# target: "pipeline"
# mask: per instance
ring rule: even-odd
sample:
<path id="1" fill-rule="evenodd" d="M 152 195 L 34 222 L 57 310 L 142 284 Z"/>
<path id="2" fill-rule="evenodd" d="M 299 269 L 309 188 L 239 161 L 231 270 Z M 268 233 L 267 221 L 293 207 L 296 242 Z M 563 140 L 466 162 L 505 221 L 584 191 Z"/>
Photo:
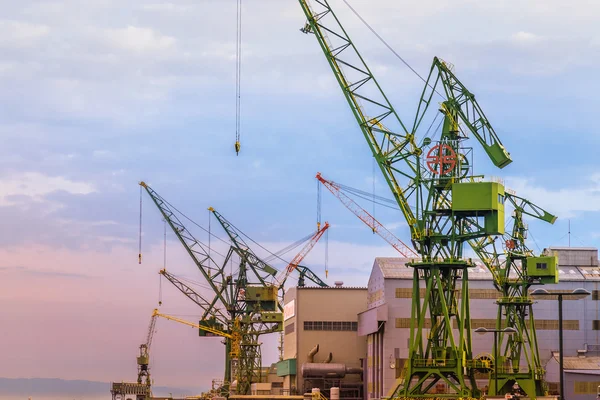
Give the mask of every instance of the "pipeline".
<path id="1" fill-rule="evenodd" d="M 348 367 L 344 364 L 338 363 L 330 363 L 326 364 L 322 363 L 302 363 L 301 372 L 303 377 L 343 378 L 344 378 L 346 374 L 350 375 L 363 374 L 363 369 L 359 367 Z"/>
<path id="2" fill-rule="evenodd" d="M 308 356 L 308 363 L 313 363 L 314 361 L 314 357 L 319 350 L 319 344 L 317 344 L 314 348 L 309 351 Z"/>
<path id="3" fill-rule="evenodd" d="M 331 363 L 332 359 L 332 354 L 331 351 L 325 361 L 322 362 L 324 363 Z"/>

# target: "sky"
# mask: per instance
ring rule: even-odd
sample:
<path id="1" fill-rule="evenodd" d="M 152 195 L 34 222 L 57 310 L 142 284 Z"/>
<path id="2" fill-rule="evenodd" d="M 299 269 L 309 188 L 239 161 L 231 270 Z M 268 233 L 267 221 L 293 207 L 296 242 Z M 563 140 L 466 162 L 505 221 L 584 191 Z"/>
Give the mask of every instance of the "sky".
<path id="1" fill-rule="evenodd" d="M 235 156 L 235 0 L 160 1 L 154 0 L 22 1 L 3 4 L 0 44 L 0 212 L 4 228 L 0 233 L 1 310 L 0 377 L 50 377 L 107 381 L 134 380 L 136 349 L 145 338 L 150 315 L 159 298 L 158 270 L 164 266 L 163 226 L 160 215 L 144 194 L 142 215 L 143 263 L 138 265 L 140 179 L 197 222 L 208 228 L 210 205 L 268 250 L 275 252 L 315 230 L 317 197 L 315 174 L 320 171 L 327 178 L 390 198 L 390 193 L 381 176 L 373 173 L 373 160 L 315 39 L 299 32 L 306 19 L 296 1 L 243 0 L 242 150 Z M 478 171 L 503 178 L 507 186 L 560 217 L 553 226 L 530 221 L 530 246 L 537 251 L 549 246 L 567 246 L 570 221 L 572 246 L 600 246 L 600 179 L 597 156 L 600 140 L 595 121 L 600 83 L 593 75 L 600 59 L 600 39 L 596 24 L 600 4 L 590 0 L 567 3 L 556 0 L 486 2 L 470 0 L 437 1 L 348 0 L 414 69 L 425 76 L 435 55 L 455 65 L 455 73 L 475 95 L 514 161 L 506 169 L 496 171 L 483 156 L 476 159 Z M 152 349 L 152 373 L 157 385 L 205 388 L 222 375 L 224 346 L 216 339 L 199 339 L 195 330 L 161 319 Z M 328 236 L 329 284 L 338 279 L 351 286 L 366 286 L 374 256 L 396 256 L 395 251 L 356 219 L 330 194 L 323 191 L 322 216 L 332 224 Z M 330 2 L 402 118 L 411 119 L 424 84 L 401 63 L 355 17 L 340 0 Z M 200 274 L 170 231 L 167 235 L 167 268 L 176 274 L 200 281 Z M 174 289 L 162 283 L 162 311 L 196 320 L 199 312 Z M 399 213 L 376 207 L 374 214 L 400 238 L 408 242 L 408 229 Z M 320 242 L 305 261 L 319 275 L 324 275 L 325 245 Z M 263 350 L 265 363 L 276 361 L 275 338 Z M 211 221 L 215 235 L 224 236 Z"/>

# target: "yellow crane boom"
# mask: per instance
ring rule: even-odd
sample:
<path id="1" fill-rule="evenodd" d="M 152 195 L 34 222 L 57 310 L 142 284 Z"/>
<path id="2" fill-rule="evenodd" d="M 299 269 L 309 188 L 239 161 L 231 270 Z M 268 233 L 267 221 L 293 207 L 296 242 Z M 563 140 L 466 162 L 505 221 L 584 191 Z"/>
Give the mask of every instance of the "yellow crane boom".
<path id="1" fill-rule="evenodd" d="M 240 350 L 241 337 L 241 333 L 239 331 L 239 324 L 238 320 L 235 320 L 233 330 L 231 333 L 224 332 L 210 327 L 201 325 L 172 316 L 160 313 L 158 309 L 154 309 L 152 317 L 160 317 L 186 325 L 198 329 L 200 329 L 218 336 L 224 337 L 231 340 L 231 350 L 230 354 L 231 358 L 238 358 Z"/>

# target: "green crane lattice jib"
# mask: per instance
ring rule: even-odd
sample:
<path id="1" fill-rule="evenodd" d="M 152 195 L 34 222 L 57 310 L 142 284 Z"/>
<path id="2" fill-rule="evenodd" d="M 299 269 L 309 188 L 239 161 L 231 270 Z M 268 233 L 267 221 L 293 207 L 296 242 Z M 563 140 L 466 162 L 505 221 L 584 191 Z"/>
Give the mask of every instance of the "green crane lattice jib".
<path id="1" fill-rule="evenodd" d="M 475 95 L 468 90 L 457 78 L 445 62 L 435 56 L 422 98 L 427 106 L 423 108 L 419 103 L 419 110 L 424 112 L 431 101 L 437 84 L 441 82 L 444 90 L 445 98 L 440 111 L 450 118 L 454 124 L 458 125 L 459 120 L 465 125 L 468 130 L 479 142 L 494 164 L 498 168 L 503 168 L 512 162 L 511 157 L 475 99 Z M 415 124 L 424 116 L 418 112 Z"/>
<path id="2" fill-rule="evenodd" d="M 222 276 L 223 270 L 221 269 L 217 275 L 210 275 L 208 272 L 211 267 L 211 263 L 217 265 L 215 261 L 210 257 L 204 245 L 198 240 L 194 236 L 184 225 L 175 214 L 169 203 L 151 188 L 143 182 L 139 183 L 147 192 L 163 216 L 194 262 L 215 293 L 222 293 L 215 283 L 220 278 L 226 278 Z M 228 300 L 219 294 L 219 299 L 224 304 L 229 304 Z"/>
<path id="3" fill-rule="evenodd" d="M 257 256 L 253 252 L 243 239 L 241 234 L 233 224 L 232 224 L 223 216 L 213 208 L 208 208 L 213 214 L 221 225 L 228 235 L 234 246 L 234 247 L 238 249 L 238 254 L 242 257 L 247 257 L 253 269 L 255 267 L 272 276 L 277 275 L 277 270 L 263 261 Z M 258 278 L 262 280 L 263 279 L 256 270 Z M 265 283 L 263 280 L 261 283 Z"/>
<path id="4" fill-rule="evenodd" d="M 389 186 L 393 188 L 393 194 L 408 223 L 413 238 L 421 237 L 421 231 L 402 187 L 395 177 L 395 172 L 410 178 L 417 174 L 418 163 L 415 156 L 421 153 L 414 140 L 414 135 L 408 131 L 370 70 L 326 0 L 314 0 L 312 8 L 307 0 L 298 0 L 307 18 L 307 24 L 303 31 L 307 33 L 313 33 L 317 39 L 370 148 Z"/>
<path id="5" fill-rule="evenodd" d="M 304 285 L 304 279 L 307 278 L 311 281 L 317 285 L 321 287 L 328 287 L 328 285 L 323 281 L 311 270 L 307 267 L 299 265 L 295 268 L 297 269 L 299 273 L 299 277 L 298 281 L 300 286 L 300 282 L 302 281 Z"/>
<path id="6" fill-rule="evenodd" d="M 199 294 L 189 286 L 177 278 L 177 277 L 165 270 L 161 270 L 160 274 L 173 284 L 178 290 L 200 307 L 203 311 L 202 320 L 213 316 L 223 325 L 227 325 L 227 318 L 220 309 L 215 307 L 215 301 L 209 301 Z"/>
<path id="7" fill-rule="evenodd" d="M 553 224 L 557 219 L 557 217 L 551 214 L 540 207 L 534 204 L 528 200 L 511 193 L 506 192 L 506 197 L 512 204 L 515 208 L 524 214 L 541 220 Z"/>

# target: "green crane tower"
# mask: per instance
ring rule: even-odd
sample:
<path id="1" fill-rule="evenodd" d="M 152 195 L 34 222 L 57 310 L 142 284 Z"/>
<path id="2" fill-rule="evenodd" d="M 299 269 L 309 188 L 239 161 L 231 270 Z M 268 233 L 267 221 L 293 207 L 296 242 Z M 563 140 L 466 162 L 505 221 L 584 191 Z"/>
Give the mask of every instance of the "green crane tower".
<path id="1" fill-rule="evenodd" d="M 558 283 L 558 258 L 551 254 L 536 255 L 526 245 L 528 227 L 523 220 L 524 215 L 552 224 L 556 221 L 556 217 L 526 199 L 507 192 L 506 199 L 514 209 L 512 214 L 513 226 L 511 232 L 506 232 L 503 238 L 504 252 L 498 252 L 494 243 L 484 240 L 479 241 L 480 247 L 477 252 L 487 265 L 496 265 L 496 268 L 490 268 L 495 285 L 500 293 L 496 326 L 497 331 L 511 326 L 517 331 L 513 334 L 498 333 L 498 342 L 493 344 L 495 353 L 499 358 L 493 361 L 494 377 L 490 376 L 488 395 L 503 395 L 511 392 L 514 384 L 518 384 L 530 400 L 542 396 L 546 396 L 548 392 L 544 377 L 545 372 L 540 360 L 533 308 L 533 301 L 529 294 L 529 289 L 534 285 Z M 504 349 L 496 350 L 504 344 Z"/>

